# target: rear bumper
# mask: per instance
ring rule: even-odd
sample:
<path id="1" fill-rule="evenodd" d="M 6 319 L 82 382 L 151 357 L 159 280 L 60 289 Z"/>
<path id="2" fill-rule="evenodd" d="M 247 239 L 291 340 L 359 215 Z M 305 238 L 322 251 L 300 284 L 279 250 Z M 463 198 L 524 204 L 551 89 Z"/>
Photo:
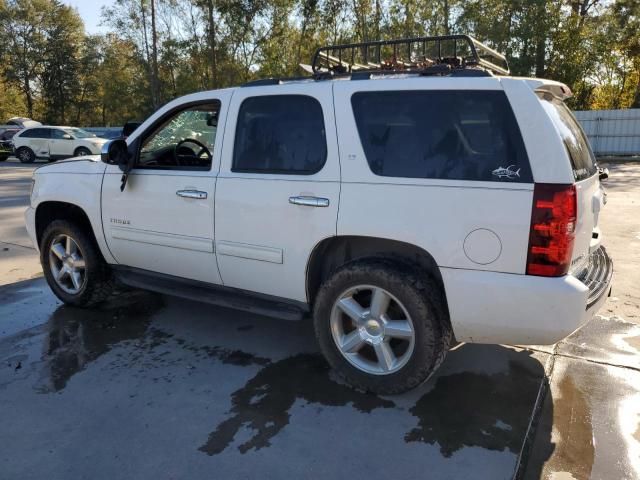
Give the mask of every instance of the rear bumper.
<path id="1" fill-rule="evenodd" d="M 517 344 L 526 345 L 531 344 L 546 345 L 555 343 L 569 335 L 589 321 L 606 300 L 612 282 L 613 264 L 603 247 L 593 252 L 589 270 L 580 278 L 570 275 L 555 278 L 443 268 L 442 272 L 453 330 L 457 340 L 464 342 Z"/>

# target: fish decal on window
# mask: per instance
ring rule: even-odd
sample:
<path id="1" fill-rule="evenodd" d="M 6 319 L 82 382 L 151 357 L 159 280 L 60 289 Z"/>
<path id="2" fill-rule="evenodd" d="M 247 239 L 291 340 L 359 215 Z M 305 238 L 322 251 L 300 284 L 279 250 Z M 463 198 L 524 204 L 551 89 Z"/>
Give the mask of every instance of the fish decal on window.
<path id="1" fill-rule="evenodd" d="M 516 170 L 514 165 L 510 165 L 506 168 L 500 167 L 492 171 L 492 175 L 501 178 L 513 179 L 517 177 L 518 178 L 520 177 L 519 173 L 520 171 L 520 167 Z"/>

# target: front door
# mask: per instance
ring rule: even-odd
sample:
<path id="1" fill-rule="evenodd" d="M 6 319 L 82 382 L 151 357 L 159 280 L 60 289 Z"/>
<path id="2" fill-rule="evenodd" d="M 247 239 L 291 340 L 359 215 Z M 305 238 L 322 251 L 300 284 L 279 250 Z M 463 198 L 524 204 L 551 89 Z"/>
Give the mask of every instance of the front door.
<path id="1" fill-rule="evenodd" d="M 331 81 L 315 83 L 281 85 L 255 90 L 249 87 L 236 90 L 232 100 L 231 112 L 225 132 L 223 157 L 216 190 L 216 241 L 218 262 L 224 285 L 305 302 L 306 298 L 305 278 L 308 258 L 316 245 L 325 238 L 335 237 L 340 184 L 340 171 L 332 103 Z"/>
<path id="2" fill-rule="evenodd" d="M 122 173 L 117 166 L 109 165 L 104 178 L 102 194 L 102 220 L 109 249 L 119 264 L 169 275 L 211 283 L 221 283 L 214 252 L 214 212 L 215 180 L 220 154 L 221 142 L 216 137 L 218 120 L 226 109 L 227 96 L 223 95 L 181 107 L 160 114 L 137 134 L 130 138 L 130 152 L 137 156 L 135 168 L 131 171 L 125 189 L 121 192 Z"/>
<path id="3" fill-rule="evenodd" d="M 73 149 L 75 143 L 69 132 L 65 132 L 64 130 L 53 128 L 55 129 L 51 129 L 51 138 L 49 141 L 49 150 L 51 159 L 56 159 L 72 157 L 74 152 Z"/>

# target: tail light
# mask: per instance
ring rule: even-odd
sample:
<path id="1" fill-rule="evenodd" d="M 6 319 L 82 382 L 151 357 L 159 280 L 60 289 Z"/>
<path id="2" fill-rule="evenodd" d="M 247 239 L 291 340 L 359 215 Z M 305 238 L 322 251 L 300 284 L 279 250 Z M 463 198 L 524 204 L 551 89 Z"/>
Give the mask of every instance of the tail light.
<path id="1" fill-rule="evenodd" d="M 568 271 L 571 263 L 575 234 L 577 215 L 576 191 L 574 185 L 540 184 L 535 183 L 526 274 L 531 275 L 553 277 L 565 275 Z"/>

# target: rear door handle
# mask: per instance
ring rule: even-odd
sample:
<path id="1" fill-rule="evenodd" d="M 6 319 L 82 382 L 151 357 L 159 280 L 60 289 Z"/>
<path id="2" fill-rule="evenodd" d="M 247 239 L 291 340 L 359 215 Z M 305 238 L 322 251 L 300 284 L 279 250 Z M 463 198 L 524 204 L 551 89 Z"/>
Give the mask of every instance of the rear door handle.
<path id="1" fill-rule="evenodd" d="M 329 199 L 325 198 L 310 196 L 293 196 L 289 198 L 289 203 L 296 205 L 306 206 L 313 207 L 328 207 L 330 203 Z"/>
<path id="2" fill-rule="evenodd" d="M 181 197 L 195 199 L 207 199 L 207 192 L 195 190 L 180 190 L 176 192 L 176 194 Z"/>

